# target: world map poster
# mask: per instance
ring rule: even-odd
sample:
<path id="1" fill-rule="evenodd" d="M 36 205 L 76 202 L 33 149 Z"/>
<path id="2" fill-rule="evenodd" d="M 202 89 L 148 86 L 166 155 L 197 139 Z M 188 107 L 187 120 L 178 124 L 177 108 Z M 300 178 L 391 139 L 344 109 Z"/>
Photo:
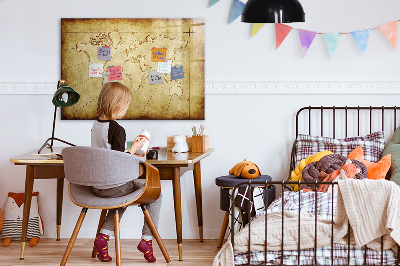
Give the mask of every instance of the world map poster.
<path id="1" fill-rule="evenodd" d="M 177 119 L 200 120 L 204 119 L 204 19 L 196 19 L 186 18 L 184 19 L 61 19 L 61 75 L 66 84 L 76 90 L 80 95 L 80 100 L 73 106 L 62 108 L 62 119 L 96 119 L 96 108 L 99 94 L 105 82 L 119 82 L 127 86 L 132 92 L 133 97 L 127 112 L 123 119 Z"/>

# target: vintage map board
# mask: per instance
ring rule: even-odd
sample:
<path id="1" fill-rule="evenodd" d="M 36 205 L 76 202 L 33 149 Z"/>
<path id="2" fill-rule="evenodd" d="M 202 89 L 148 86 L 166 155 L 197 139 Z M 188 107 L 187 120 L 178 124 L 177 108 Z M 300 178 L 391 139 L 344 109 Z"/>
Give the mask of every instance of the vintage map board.
<path id="1" fill-rule="evenodd" d="M 61 59 L 62 79 L 79 93 L 81 97 L 78 103 L 70 107 L 62 108 L 62 119 L 94 119 L 98 96 L 104 82 L 102 77 L 89 77 L 89 63 L 103 63 L 105 73 L 108 66 L 121 66 L 123 79 L 119 81 L 132 90 L 133 98 L 124 119 L 204 119 L 204 19 L 61 19 L 62 54 Z M 149 71 L 156 71 L 158 62 L 151 62 L 151 50 L 153 48 L 167 48 L 166 55 L 167 59 L 172 60 L 172 66 L 179 64 L 183 66 L 184 72 L 184 79 L 171 80 L 171 74 L 162 74 L 163 84 L 155 85 L 149 85 Z M 98 47 L 111 46 L 111 61 L 98 60 Z"/>

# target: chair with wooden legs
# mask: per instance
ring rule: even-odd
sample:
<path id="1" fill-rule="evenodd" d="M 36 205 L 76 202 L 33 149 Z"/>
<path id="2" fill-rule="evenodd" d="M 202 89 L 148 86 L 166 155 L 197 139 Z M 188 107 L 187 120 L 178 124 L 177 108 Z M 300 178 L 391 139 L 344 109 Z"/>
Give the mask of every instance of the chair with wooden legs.
<path id="1" fill-rule="evenodd" d="M 159 173 L 157 169 L 151 165 L 141 161 L 138 157 L 122 152 L 92 147 L 76 147 L 63 148 L 62 154 L 64 162 L 65 179 L 69 182 L 69 192 L 70 198 L 74 204 L 83 207 L 63 257 L 60 265 L 65 265 L 69 256 L 88 209 L 102 209 L 96 236 L 97 237 L 105 219 L 106 215 L 108 209 L 117 209 L 114 218 L 115 248 L 116 258 L 116 265 L 121 265 L 120 233 L 118 208 L 133 205 L 139 205 L 142 209 L 146 221 L 150 227 L 153 234 L 167 263 L 171 261 L 169 256 L 156 227 L 145 205 L 157 200 L 161 192 L 161 187 Z M 134 175 L 146 178 L 142 180 L 144 184 L 142 189 L 137 190 L 132 193 L 122 197 L 112 198 L 103 198 L 95 196 L 92 192 L 92 186 L 111 186 L 125 183 L 131 180 Z M 94 247 L 92 257 L 96 257 L 96 251 Z M 137 166 L 139 160 L 139 167 L 139 172 Z"/>

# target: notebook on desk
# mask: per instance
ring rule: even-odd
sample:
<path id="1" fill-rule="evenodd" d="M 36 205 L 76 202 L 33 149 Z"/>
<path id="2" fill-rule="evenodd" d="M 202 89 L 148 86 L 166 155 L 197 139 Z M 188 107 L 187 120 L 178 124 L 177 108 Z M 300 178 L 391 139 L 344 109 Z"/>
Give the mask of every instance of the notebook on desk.
<path id="1" fill-rule="evenodd" d="M 50 159 L 63 159 L 62 156 L 62 154 L 58 153 L 43 153 L 39 154 L 35 153 L 37 154 L 31 154 L 31 156 L 37 156 L 44 157 Z"/>

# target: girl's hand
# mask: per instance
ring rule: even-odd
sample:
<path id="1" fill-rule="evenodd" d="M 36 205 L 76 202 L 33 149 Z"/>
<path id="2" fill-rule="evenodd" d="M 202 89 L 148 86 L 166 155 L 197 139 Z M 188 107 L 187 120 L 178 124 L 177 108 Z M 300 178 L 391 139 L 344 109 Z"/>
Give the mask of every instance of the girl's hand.
<path id="1" fill-rule="evenodd" d="M 148 148 L 145 154 L 135 154 L 137 153 L 133 154 L 139 157 L 146 157 L 146 156 L 149 151 L 149 150 Z"/>
<path id="2" fill-rule="evenodd" d="M 147 140 L 144 138 L 142 138 L 136 137 L 134 141 L 132 142 L 131 147 L 129 150 L 129 151 L 131 154 L 135 154 L 136 152 L 137 151 L 144 145 Z"/>

